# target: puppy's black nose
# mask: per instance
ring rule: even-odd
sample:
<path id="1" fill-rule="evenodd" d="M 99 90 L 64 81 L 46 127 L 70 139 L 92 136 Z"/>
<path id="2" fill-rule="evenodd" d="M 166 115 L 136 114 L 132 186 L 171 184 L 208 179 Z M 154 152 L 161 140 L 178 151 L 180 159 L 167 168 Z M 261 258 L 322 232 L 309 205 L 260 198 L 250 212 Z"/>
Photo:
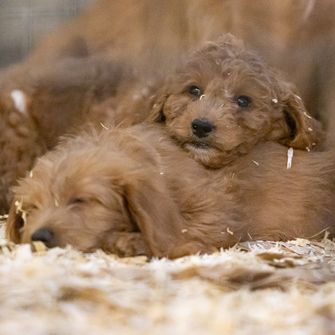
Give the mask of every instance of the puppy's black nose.
<path id="1" fill-rule="evenodd" d="M 194 119 L 191 124 L 192 128 L 193 134 L 200 138 L 206 137 L 214 129 L 214 125 L 207 120 L 205 119 Z"/>
<path id="2" fill-rule="evenodd" d="M 33 241 L 39 241 L 43 242 L 46 246 L 50 247 L 54 239 L 54 233 L 51 231 L 45 228 L 42 228 L 37 230 L 32 234 L 31 239 Z"/>

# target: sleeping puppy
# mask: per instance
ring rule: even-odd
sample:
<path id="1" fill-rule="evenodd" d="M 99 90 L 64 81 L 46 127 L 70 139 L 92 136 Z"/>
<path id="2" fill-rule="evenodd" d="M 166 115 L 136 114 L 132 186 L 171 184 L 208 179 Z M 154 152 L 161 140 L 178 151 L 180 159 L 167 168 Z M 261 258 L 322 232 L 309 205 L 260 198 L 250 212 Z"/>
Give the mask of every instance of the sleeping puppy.
<path id="1" fill-rule="evenodd" d="M 99 132 L 86 132 L 67 141 L 38 160 L 33 170 L 14 190 L 14 196 L 6 228 L 7 238 L 17 243 L 26 243 L 32 241 L 42 241 L 49 247 L 71 245 L 86 252 L 102 248 L 107 251 L 129 256 L 142 254 L 159 257 L 167 256 L 172 258 L 199 252 L 211 252 L 220 248 L 227 248 L 239 241 L 264 239 L 285 240 L 300 237 L 309 238 L 321 236 L 327 231 L 333 236 L 335 229 L 335 165 L 334 152 L 310 152 L 296 150 L 292 161 L 287 166 L 287 147 L 274 142 L 260 143 L 243 156 L 237 157 L 233 163 L 223 169 L 206 169 L 191 157 L 158 127 L 143 124 L 125 129 L 116 128 Z"/>
<path id="2" fill-rule="evenodd" d="M 141 84 L 138 88 L 133 80 L 134 76 L 133 70 L 124 64 L 112 62 L 102 56 L 95 56 L 90 58 L 80 59 L 66 58 L 51 66 L 42 66 L 34 70 L 27 69 L 25 73 L 11 81 L 4 81 L 0 87 L 0 148 L 1 152 L 0 161 L 0 212 L 6 213 L 11 195 L 9 190 L 11 186 L 31 168 L 36 158 L 55 146 L 62 135 L 74 133 L 86 123 L 91 122 L 98 126 L 121 123 L 125 126 L 137 123 L 143 120 L 145 116 L 144 111 L 149 109 L 144 106 L 147 102 L 146 96 L 150 93 L 150 86 Z"/>
<path id="3" fill-rule="evenodd" d="M 308 115 L 301 99 L 297 94 L 293 86 L 282 79 L 279 74 L 265 64 L 259 56 L 245 48 L 242 42 L 228 34 L 221 37 L 218 41 L 209 43 L 192 54 L 186 63 L 158 93 L 149 118 L 151 122 L 161 123 L 171 138 L 197 161 L 210 168 L 217 168 L 227 165 L 239 157 L 248 153 L 257 144 L 267 142 L 276 142 L 295 149 L 311 151 L 321 145 L 324 136 L 319 122 Z"/>
<path id="4" fill-rule="evenodd" d="M 10 212 L 6 235 L 15 242 L 43 241 L 49 247 L 71 244 L 83 251 L 90 251 L 100 248 L 123 255 L 148 254 L 163 256 L 176 241 L 176 237 L 182 229 L 179 210 L 163 174 L 166 169 L 158 152 L 147 140 L 156 142 L 161 133 L 144 128 L 103 130 L 100 134 L 95 131 L 84 133 L 69 140 L 54 151 L 51 151 L 37 161 L 36 165 L 29 175 L 20 182 L 18 187 L 14 187 L 15 197 Z M 168 151 L 175 151 L 174 145 L 162 144 Z M 190 165 L 196 164 L 193 160 Z"/>

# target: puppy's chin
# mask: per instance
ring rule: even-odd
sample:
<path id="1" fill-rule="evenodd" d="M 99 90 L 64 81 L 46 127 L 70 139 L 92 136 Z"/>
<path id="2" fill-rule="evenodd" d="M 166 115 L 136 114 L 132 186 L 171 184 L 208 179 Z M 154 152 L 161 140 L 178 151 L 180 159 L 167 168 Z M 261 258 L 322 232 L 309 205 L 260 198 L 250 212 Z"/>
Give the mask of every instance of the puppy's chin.
<path id="1" fill-rule="evenodd" d="M 225 157 L 224 153 L 220 150 L 207 144 L 203 143 L 185 143 L 183 147 L 189 153 L 192 158 L 201 164 L 209 168 L 213 168 L 214 169 L 219 168 L 225 165 L 230 163 L 232 160 L 227 157 Z"/>

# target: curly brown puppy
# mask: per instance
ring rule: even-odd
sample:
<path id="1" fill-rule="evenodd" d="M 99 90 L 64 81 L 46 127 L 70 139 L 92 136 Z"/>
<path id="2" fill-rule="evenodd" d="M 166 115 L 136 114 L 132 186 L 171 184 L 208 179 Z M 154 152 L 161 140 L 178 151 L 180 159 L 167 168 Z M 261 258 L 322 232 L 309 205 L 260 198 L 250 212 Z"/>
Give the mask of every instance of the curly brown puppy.
<path id="1" fill-rule="evenodd" d="M 87 133 L 69 140 L 56 150 L 39 159 L 31 174 L 22 180 L 14 190 L 15 195 L 6 227 L 7 237 L 15 242 L 43 241 L 48 247 L 71 245 L 83 251 L 91 251 L 100 248 L 126 256 L 140 254 L 175 257 L 198 252 L 210 252 L 218 248 L 231 246 L 239 241 L 258 239 L 284 240 L 300 237 L 310 238 L 323 235 L 325 231 L 335 234 L 335 161 L 333 152 L 317 152 L 295 151 L 293 159 L 287 167 L 287 147 L 269 142 L 256 145 L 249 153 L 238 158 L 228 167 L 220 169 L 207 169 L 199 164 L 157 127 L 143 124 L 131 128 L 106 130 L 99 133 Z"/>
<path id="2" fill-rule="evenodd" d="M 100 127 L 100 123 L 108 125 L 121 123 L 125 126 L 137 123 L 143 120 L 145 116 L 144 111 L 148 109 L 142 106 L 146 103 L 145 95 L 149 95 L 150 90 L 148 85 L 137 88 L 133 80 L 134 74 L 132 70 L 123 64 L 112 62 L 101 56 L 82 59 L 64 59 L 50 66 L 42 66 L 36 70 L 28 70 L 21 76 L 12 81 L 5 81 L 0 88 L 0 148 L 1 152 L 0 161 L 0 212 L 6 212 L 8 208 L 8 201 L 11 195 L 9 189 L 19 177 L 23 177 L 32 166 L 35 159 L 55 146 L 61 135 L 77 132 L 78 128 L 91 121 Z M 136 99 L 136 94 L 141 95 L 141 99 Z"/>
<path id="3" fill-rule="evenodd" d="M 308 115 L 301 99 L 297 94 L 293 86 L 283 80 L 275 70 L 267 66 L 259 56 L 245 48 L 242 42 L 228 34 L 223 36 L 216 42 L 210 42 L 195 52 L 186 63 L 158 94 L 149 119 L 161 123 L 172 138 L 195 159 L 206 166 L 213 168 L 221 167 L 231 162 L 240 156 L 249 152 L 256 144 L 269 141 L 280 143 L 292 148 L 310 151 L 320 145 L 324 137 L 319 122 Z"/>

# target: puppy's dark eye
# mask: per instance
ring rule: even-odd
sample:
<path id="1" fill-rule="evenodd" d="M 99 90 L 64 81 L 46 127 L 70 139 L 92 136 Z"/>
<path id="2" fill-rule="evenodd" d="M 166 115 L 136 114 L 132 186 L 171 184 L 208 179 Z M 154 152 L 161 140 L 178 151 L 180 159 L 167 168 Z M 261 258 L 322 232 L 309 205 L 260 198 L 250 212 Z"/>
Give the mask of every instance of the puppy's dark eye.
<path id="1" fill-rule="evenodd" d="M 193 85 L 188 88 L 188 93 L 196 97 L 200 97 L 203 93 L 201 89 L 202 88 L 200 88 L 197 86 Z"/>
<path id="2" fill-rule="evenodd" d="M 242 95 L 237 97 L 236 98 L 236 102 L 238 106 L 242 108 L 246 108 L 249 107 L 252 101 L 252 99 L 251 98 L 247 96 Z"/>

